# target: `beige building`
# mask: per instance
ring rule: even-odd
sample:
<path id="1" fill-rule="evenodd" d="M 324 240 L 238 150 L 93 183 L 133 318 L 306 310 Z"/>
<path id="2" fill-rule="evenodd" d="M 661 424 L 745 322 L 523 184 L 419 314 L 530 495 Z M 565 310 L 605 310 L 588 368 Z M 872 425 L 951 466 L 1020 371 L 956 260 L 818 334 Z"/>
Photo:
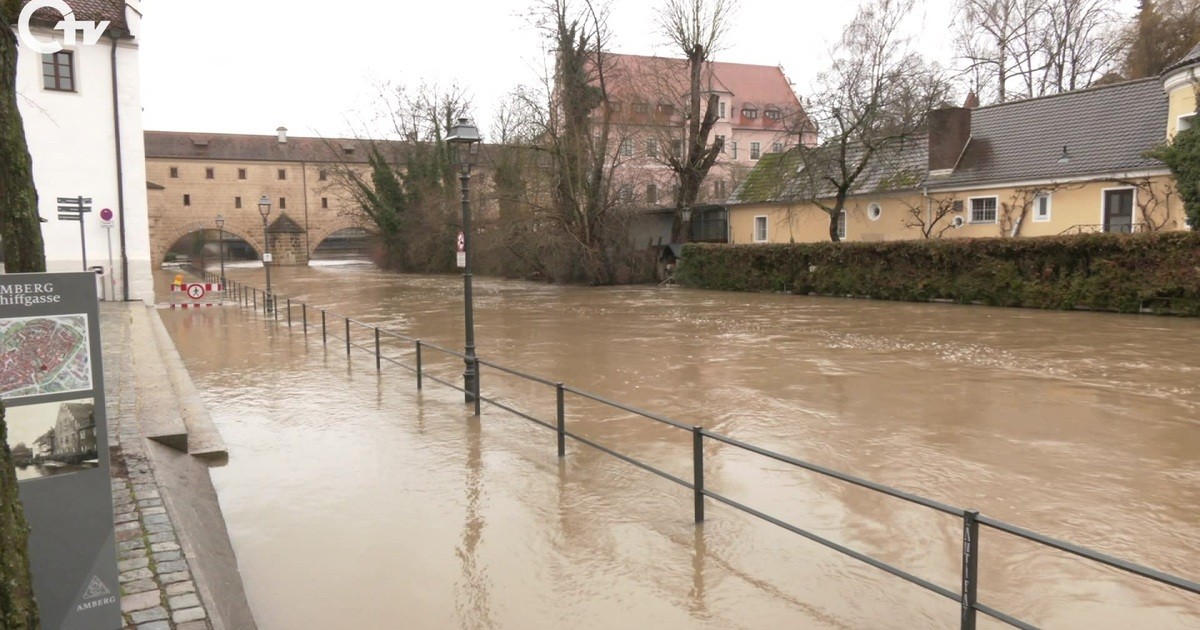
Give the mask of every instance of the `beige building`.
<path id="1" fill-rule="evenodd" d="M 215 217 L 222 215 L 228 238 L 245 241 L 257 254 L 264 251 L 262 218 L 259 212 L 259 199 L 265 196 L 271 201 L 268 232 L 276 264 L 304 265 L 329 237 L 362 227 L 350 209 L 350 200 L 333 183 L 336 167 L 367 168 L 369 150 L 365 142 L 356 140 L 290 137 L 282 126 L 275 136 L 146 131 L 145 145 L 152 259 L 155 266 L 163 262 L 169 249 L 184 237 L 202 230 L 216 230 Z"/>
<path id="2" fill-rule="evenodd" d="M 835 229 L 847 241 L 872 241 L 938 237 L 1014 237 L 1096 232 L 1137 232 L 1190 229 L 1168 168 L 1143 154 L 1193 123 L 1196 113 L 1196 87 L 1200 81 L 1200 45 L 1162 76 L 987 107 L 948 108 L 932 112 L 928 136 L 873 160 L 851 194 Z M 830 215 L 811 202 L 795 151 L 766 156 L 729 202 L 730 243 L 830 241 Z"/>

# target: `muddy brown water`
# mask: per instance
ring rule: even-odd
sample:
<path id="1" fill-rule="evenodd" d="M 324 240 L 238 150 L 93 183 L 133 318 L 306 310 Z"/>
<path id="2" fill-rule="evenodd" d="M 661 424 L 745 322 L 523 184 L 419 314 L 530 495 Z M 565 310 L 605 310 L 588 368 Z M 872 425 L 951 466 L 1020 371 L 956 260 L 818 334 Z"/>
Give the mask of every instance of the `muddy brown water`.
<path id="1" fill-rule="evenodd" d="M 310 333 L 302 334 L 297 304 L 292 328 L 236 307 L 161 313 L 230 448 L 229 463 L 213 473 L 253 608 L 262 628 L 958 628 L 958 604 L 710 500 L 704 525 L 693 525 L 691 492 L 578 443 L 559 462 L 553 433 L 491 407 L 475 422 L 459 393 L 431 382 L 418 393 L 412 373 L 387 362 L 377 375 L 373 357 L 355 347 L 349 363 L 340 338 L 322 347 L 318 311 L 308 310 Z M 776 450 L 1194 580 L 1200 577 L 1200 320 L 863 301 L 649 287 L 581 288 L 477 278 L 475 310 L 479 351 L 482 357 Z M 710 442 L 705 451 L 707 487 L 957 592 L 961 547 L 960 520 Z M 979 601 L 1045 628 L 1200 628 L 1200 599 L 983 528 Z M 362 267 L 274 269 L 276 288 L 293 299 L 456 350 L 462 346 L 461 280 L 455 277 L 397 276 Z M 685 479 L 691 479 L 691 435 L 567 396 L 568 427 Z M 483 369 L 484 392 L 552 423 L 555 391 Z M 462 362 L 425 350 L 429 374 L 459 383 Z M 384 355 L 412 364 L 411 347 L 384 337 Z M 260 285 L 262 270 L 238 269 L 230 277 Z M 373 346 L 371 331 L 354 326 L 353 342 Z M 345 321 L 328 316 L 329 332 L 341 337 Z M 980 614 L 980 628 L 1006 627 Z"/>

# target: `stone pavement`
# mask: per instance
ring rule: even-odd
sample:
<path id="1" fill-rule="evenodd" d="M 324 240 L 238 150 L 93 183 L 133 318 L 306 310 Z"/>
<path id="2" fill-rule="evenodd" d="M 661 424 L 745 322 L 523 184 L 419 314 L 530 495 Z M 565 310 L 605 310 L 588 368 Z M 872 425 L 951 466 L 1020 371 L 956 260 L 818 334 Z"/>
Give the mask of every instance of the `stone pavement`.
<path id="1" fill-rule="evenodd" d="M 142 304 L 102 303 L 101 323 L 112 482 L 124 628 L 132 630 L 214 630 L 254 628 L 214 490 L 199 499 L 213 504 L 208 510 L 176 507 L 194 499 L 188 492 L 179 492 L 170 484 L 182 475 L 179 470 L 163 470 L 165 460 L 156 449 L 171 450 L 147 438 L 144 425 L 148 417 L 165 413 L 160 404 L 151 410 L 149 401 L 170 388 L 161 359 L 141 346 L 152 332 L 147 328 L 157 314 Z M 206 537 L 224 543 L 212 556 L 229 556 L 216 559 L 217 569 L 197 572 L 206 559 L 197 551 L 207 549 Z M 214 601 L 217 593 L 234 601 L 235 614 L 229 614 L 230 602 Z M 205 584 L 205 576 L 220 584 L 212 589 Z M 203 481 L 208 481 L 205 464 L 193 465 L 203 471 Z M 209 614 L 225 610 L 225 620 Z M 193 458 L 180 454 L 186 468 Z M 196 522 L 177 522 L 183 517 Z M 195 477 L 194 471 L 181 473 Z"/>

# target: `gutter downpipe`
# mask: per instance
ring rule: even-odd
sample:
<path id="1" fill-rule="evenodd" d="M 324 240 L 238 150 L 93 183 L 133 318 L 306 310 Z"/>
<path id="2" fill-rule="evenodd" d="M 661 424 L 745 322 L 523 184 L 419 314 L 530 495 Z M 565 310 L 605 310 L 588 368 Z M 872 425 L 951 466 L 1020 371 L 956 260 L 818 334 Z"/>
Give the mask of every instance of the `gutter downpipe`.
<path id="1" fill-rule="evenodd" d="M 108 31 L 112 41 L 111 65 L 112 83 L 113 119 L 117 176 L 117 192 L 118 198 L 117 207 L 119 234 L 119 245 L 121 264 L 122 290 L 123 301 L 128 302 L 130 298 L 129 293 L 129 279 L 128 275 L 129 267 L 126 242 L 125 195 L 123 171 L 123 156 L 121 138 L 121 129 L 119 109 L 119 90 L 117 66 L 117 57 L 119 34 L 114 28 Z"/>

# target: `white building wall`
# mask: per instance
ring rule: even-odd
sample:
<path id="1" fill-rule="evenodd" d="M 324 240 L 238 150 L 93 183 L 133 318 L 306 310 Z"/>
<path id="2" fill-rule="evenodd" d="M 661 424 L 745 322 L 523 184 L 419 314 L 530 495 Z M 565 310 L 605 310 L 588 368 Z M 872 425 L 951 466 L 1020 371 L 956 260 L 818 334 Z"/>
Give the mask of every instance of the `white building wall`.
<path id="1" fill-rule="evenodd" d="M 75 271 L 83 269 L 79 223 L 58 220 L 57 201 L 58 197 L 91 197 L 92 213 L 85 215 L 84 224 L 88 266 L 100 265 L 109 270 L 108 244 L 111 235 L 114 282 L 104 288 L 110 299 L 122 299 L 119 217 L 114 217 L 112 232 L 101 227 L 99 213 L 104 207 L 119 213 L 111 70 L 112 38 L 104 37 L 95 45 L 78 44 L 65 48 L 74 52 L 76 92 L 61 92 L 43 89 L 41 55 L 23 45 L 19 47 L 17 81 L 18 99 L 32 160 L 40 216 L 48 220 L 42 227 L 48 271 Z M 137 39 L 122 38 L 116 47 L 124 188 L 124 207 L 130 299 L 154 302 L 151 269 Z M 35 35 L 43 40 L 62 39 L 59 31 L 35 29 Z M 134 11 L 126 10 L 131 30 L 137 35 L 140 16 Z"/>

